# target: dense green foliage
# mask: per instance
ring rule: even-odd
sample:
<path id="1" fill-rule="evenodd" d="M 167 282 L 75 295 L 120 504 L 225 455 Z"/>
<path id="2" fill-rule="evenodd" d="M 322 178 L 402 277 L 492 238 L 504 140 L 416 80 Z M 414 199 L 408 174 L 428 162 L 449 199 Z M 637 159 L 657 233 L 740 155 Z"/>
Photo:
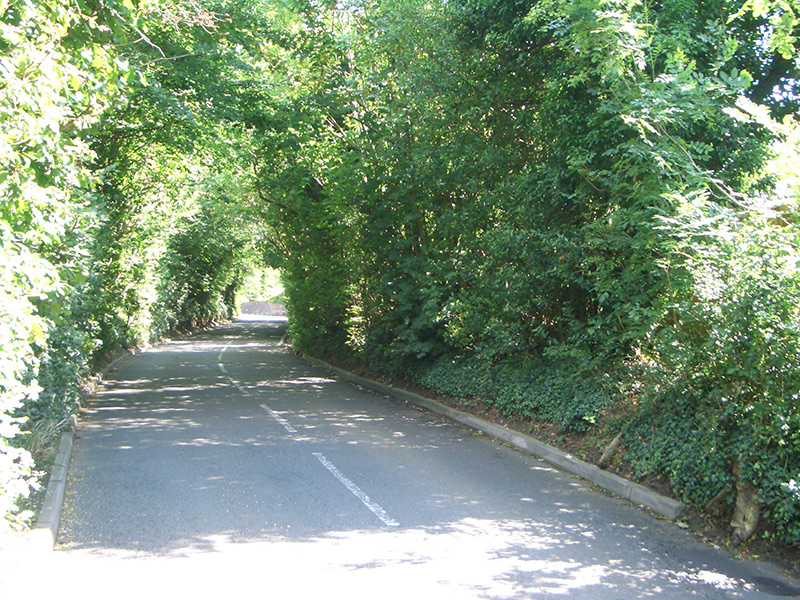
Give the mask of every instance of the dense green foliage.
<path id="1" fill-rule="evenodd" d="M 122 349 L 149 343 L 171 329 L 203 323 L 235 312 L 235 290 L 253 259 L 259 260 L 260 226 L 246 215 L 247 194 L 239 201 L 239 209 L 224 208 L 223 180 L 228 194 L 240 179 L 229 138 L 218 139 L 230 122 L 219 115 L 223 102 L 208 109 L 208 92 L 214 71 L 201 68 L 211 55 L 218 69 L 235 53 L 226 37 L 215 33 L 215 17 L 199 4 L 52 1 L 32 3 L 11 0 L 0 3 L 0 69 L 4 73 L 0 94 L 0 258 L 0 512 L 16 522 L 27 518 L 17 502 L 38 485 L 32 453 L 44 449 L 67 424 L 82 395 L 79 386 L 93 369 Z M 209 79 L 192 95 L 187 75 L 200 72 Z M 231 73 L 240 67 L 231 59 Z"/>
<path id="2" fill-rule="evenodd" d="M 794 188 L 775 189 L 774 141 L 793 135 L 776 121 L 796 111 L 793 57 L 793 7 L 699 2 L 548 1 L 470 0 L 434 5 L 411 1 L 306 10 L 304 58 L 312 65 L 287 110 L 294 122 L 277 121 L 265 135 L 282 143 L 259 152 L 259 186 L 277 195 L 265 210 L 286 248 L 285 276 L 295 345 L 312 353 L 355 357 L 379 372 L 404 375 L 442 394 L 485 399 L 507 414 L 554 422 L 567 430 L 586 430 L 610 414 L 623 431 L 628 458 L 642 474 L 666 474 L 686 501 L 700 505 L 736 482 L 736 472 L 757 486 L 763 503 L 785 541 L 800 542 L 798 363 L 797 234 Z M 768 37 L 765 22 L 786 24 Z"/>
<path id="3" fill-rule="evenodd" d="M 28 3 L 0 2 L 2 18 L 0 46 L 3 81 L 0 91 L 0 156 L 3 165 L 0 180 L 0 282 L 0 320 L 0 514 L 14 510 L 16 497 L 27 492 L 33 464 L 28 453 L 11 444 L 24 421 L 18 410 L 27 402 L 42 396 L 34 373 L 39 364 L 51 365 L 49 379 L 54 382 L 71 369 L 81 371 L 80 360 L 57 367 L 47 347 L 48 334 L 67 305 L 67 288 L 80 282 L 85 273 L 84 234 L 91 217 L 86 209 L 86 191 L 92 183 L 92 172 L 85 167 L 92 155 L 87 137 L 103 113 L 113 107 L 129 81 L 128 65 L 114 54 L 111 45 L 123 41 L 131 14 L 125 6 L 84 12 L 71 2 Z M 84 343 L 80 335 L 63 324 L 53 339 L 53 348 L 63 344 L 79 347 Z"/>
<path id="4" fill-rule="evenodd" d="M 2 158 L 0 233 L 3 237 L 0 427 L 3 513 L 30 487 L 32 465 L 24 449 L 38 423 L 63 424 L 79 398 L 74 384 L 117 350 L 151 342 L 168 331 L 231 317 L 252 264 L 282 269 L 293 344 L 306 352 L 361 362 L 381 373 L 403 376 L 442 394 L 481 399 L 507 414 L 555 423 L 564 430 L 586 431 L 600 424 L 622 434 L 626 456 L 640 474 L 666 475 L 683 498 L 699 506 L 744 478 L 756 487 L 771 522 L 786 542 L 800 543 L 800 305 L 797 196 L 797 4 L 790 1 L 511 0 L 291 2 L 260 0 L 36 5 L 2 0 Z"/>

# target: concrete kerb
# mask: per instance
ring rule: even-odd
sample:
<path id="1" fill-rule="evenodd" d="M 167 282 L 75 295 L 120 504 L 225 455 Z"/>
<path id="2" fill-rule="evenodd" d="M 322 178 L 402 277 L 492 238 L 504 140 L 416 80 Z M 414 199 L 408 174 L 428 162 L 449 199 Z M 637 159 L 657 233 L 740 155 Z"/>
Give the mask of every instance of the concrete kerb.
<path id="1" fill-rule="evenodd" d="M 74 428 L 72 425 L 69 430 L 63 433 L 60 438 L 59 445 L 46 489 L 44 501 L 32 534 L 34 541 L 43 545 L 45 549 L 52 549 L 55 543 L 60 521 L 60 517 L 66 485 L 67 475 L 74 437 Z"/>
<path id="2" fill-rule="evenodd" d="M 69 429 L 60 435 L 59 444 L 46 488 L 43 504 L 34 527 L 31 532 L 32 541 L 36 544 L 41 544 L 45 550 L 52 550 L 56 541 L 67 480 L 67 474 L 72 452 L 73 443 L 77 426 L 77 422 L 74 418 Z M 137 353 L 134 349 L 113 361 L 102 370 L 98 377 L 94 379 L 86 393 L 86 397 L 91 397 L 97 385 L 108 372 L 119 364 Z"/>
<path id="3" fill-rule="evenodd" d="M 678 519 L 686 509 L 684 504 L 662 495 L 646 487 L 582 461 L 534 438 L 453 408 L 421 395 L 364 378 L 315 358 L 302 354 L 304 359 L 351 382 L 385 395 L 401 399 L 447 417 L 459 423 L 499 439 L 540 458 L 562 470 L 582 478 L 615 495 L 625 499 L 636 505 L 647 507 L 657 514 L 669 520 Z"/>

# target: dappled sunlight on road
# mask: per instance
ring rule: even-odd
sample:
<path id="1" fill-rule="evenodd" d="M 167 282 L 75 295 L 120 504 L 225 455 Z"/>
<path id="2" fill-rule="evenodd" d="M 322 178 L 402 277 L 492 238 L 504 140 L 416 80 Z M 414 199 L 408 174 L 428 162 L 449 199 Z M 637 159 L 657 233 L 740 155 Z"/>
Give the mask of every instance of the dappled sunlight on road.
<path id="1" fill-rule="evenodd" d="M 412 406 L 355 388 L 299 361 L 278 344 L 281 327 L 249 328 L 243 322 L 166 344 L 152 356 L 131 362 L 97 396 L 80 429 L 57 550 L 48 560 L 42 592 L 60 590 L 66 580 L 85 597 L 141 598 L 158 597 L 220 598 L 240 594 L 271 598 L 401 598 L 410 600 L 559 598 L 626 600 L 655 598 L 724 600 L 750 596 L 753 586 L 738 578 L 736 568 L 708 554 L 684 548 L 691 539 L 672 525 L 652 519 L 614 498 L 590 492 L 586 484 L 536 460 Z"/>
<path id="2" fill-rule="evenodd" d="M 194 539 L 170 552 L 154 554 L 101 548 L 55 553 L 52 566 L 59 572 L 77 578 L 84 593 L 115 589 L 114 598 L 170 593 L 202 598 L 260 587 L 263 596 L 280 598 L 329 597 L 334 590 L 347 591 L 346 597 L 353 598 L 468 598 L 652 598 L 667 592 L 672 597 L 701 596 L 719 589 L 733 592 L 732 598 L 750 588 L 742 582 L 699 565 L 680 570 L 665 570 L 654 565 L 648 550 L 640 548 L 641 561 L 627 565 L 619 555 L 589 547 L 586 552 L 576 552 L 571 546 L 580 543 L 575 534 L 554 524 L 526 520 L 495 520 L 468 518 L 434 527 L 341 531 L 304 538 L 281 536 L 258 540 L 239 541 L 234 534 L 220 534 Z"/>

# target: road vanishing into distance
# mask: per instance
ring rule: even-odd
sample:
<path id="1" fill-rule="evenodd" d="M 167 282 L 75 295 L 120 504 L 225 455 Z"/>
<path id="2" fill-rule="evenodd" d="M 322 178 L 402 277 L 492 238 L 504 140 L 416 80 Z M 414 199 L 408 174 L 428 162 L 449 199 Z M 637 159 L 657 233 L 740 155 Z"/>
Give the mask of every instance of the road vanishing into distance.
<path id="1" fill-rule="evenodd" d="M 299 359 L 280 343 L 286 322 L 262 317 L 242 320 L 153 348 L 128 360 L 111 374 L 82 417 L 74 447 L 60 531 L 50 564 L 42 566 L 37 584 L 78 592 L 82 597 L 197 598 L 243 595 L 255 598 L 398 598 L 442 600 L 468 598 L 707 599 L 784 597 L 798 592 L 764 565 L 739 561 L 694 540 L 689 534 L 538 460 L 434 414 L 340 381 Z"/>

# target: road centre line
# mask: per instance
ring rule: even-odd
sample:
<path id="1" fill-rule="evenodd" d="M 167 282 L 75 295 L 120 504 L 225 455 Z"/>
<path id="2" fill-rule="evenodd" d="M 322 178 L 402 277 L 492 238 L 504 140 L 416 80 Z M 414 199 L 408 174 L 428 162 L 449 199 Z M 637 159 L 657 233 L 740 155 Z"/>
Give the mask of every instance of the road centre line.
<path id="1" fill-rule="evenodd" d="M 224 374 L 228 375 L 228 372 L 223 363 L 223 355 L 232 342 L 228 342 L 220 351 L 218 355 L 218 366 Z M 228 378 L 233 382 L 233 381 L 229 376 Z"/>
<path id="2" fill-rule="evenodd" d="M 232 385 L 234 385 L 240 392 L 246 396 L 251 396 L 250 392 L 246 389 L 235 379 L 230 375 L 222 362 L 222 358 L 223 354 L 232 342 L 230 342 L 223 347 L 218 356 L 218 366 Z M 296 434 L 297 430 L 285 419 L 277 413 L 266 404 L 260 404 L 260 407 L 268 413 L 291 434 Z"/>
<path id="3" fill-rule="evenodd" d="M 382 507 L 375 502 L 352 481 L 347 477 L 321 453 L 315 452 L 313 454 L 325 468 L 387 526 L 392 527 L 399 527 L 399 523 L 390 517 Z M 242 393 L 248 396 L 252 395 L 242 385 L 229 374 L 223 363 L 223 354 L 232 342 L 228 342 L 221 350 L 218 355 L 218 367 L 230 382 Z M 297 430 L 285 419 L 266 404 L 259 405 L 264 410 L 290 434 L 296 434 Z"/>
<path id="4" fill-rule="evenodd" d="M 285 428 L 288 432 L 294 434 L 298 431 L 285 419 L 268 406 L 265 404 L 260 404 L 261 408 L 268 412 L 273 419 L 274 419 Z"/>
<path id="5" fill-rule="evenodd" d="M 246 396 L 250 396 L 250 393 L 237 381 L 230 377 L 228 377 L 229 381 L 243 394 Z"/>
<path id="6" fill-rule="evenodd" d="M 381 506 L 376 503 L 353 482 L 348 478 L 321 453 L 315 452 L 312 454 L 352 493 L 372 512 L 386 525 L 390 527 L 399 527 L 399 523 L 390 517 Z"/>
<path id="7" fill-rule="evenodd" d="M 239 382 L 232 377 L 230 375 L 222 361 L 223 354 L 232 343 L 230 342 L 224 346 L 218 355 L 218 366 L 222 373 L 225 374 L 230 383 L 236 387 L 239 391 L 245 395 L 249 396 L 250 394 Z"/>

